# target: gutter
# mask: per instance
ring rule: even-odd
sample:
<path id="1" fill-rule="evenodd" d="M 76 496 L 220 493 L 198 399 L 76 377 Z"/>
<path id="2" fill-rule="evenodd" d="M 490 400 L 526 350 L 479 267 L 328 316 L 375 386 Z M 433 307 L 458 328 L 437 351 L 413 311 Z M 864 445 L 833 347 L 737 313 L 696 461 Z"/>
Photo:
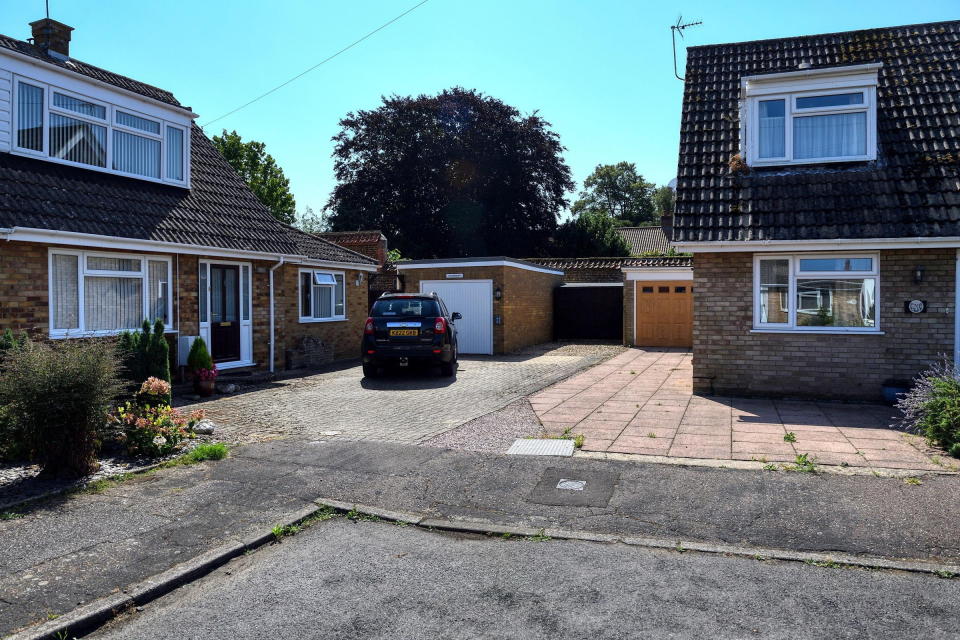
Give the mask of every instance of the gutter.
<path id="1" fill-rule="evenodd" d="M 0 237 L 4 237 L 8 242 L 11 238 L 10 237 L 14 232 L 14 228 L 0 228 Z"/>
<path id="2" fill-rule="evenodd" d="M 279 262 L 272 267 L 269 272 L 269 298 L 270 320 L 270 343 L 269 358 L 270 362 L 269 371 L 274 374 L 275 368 L 275 303 L 274 280 L 274 272 L 285 263 L 285 256 L 280 256 Z"/>

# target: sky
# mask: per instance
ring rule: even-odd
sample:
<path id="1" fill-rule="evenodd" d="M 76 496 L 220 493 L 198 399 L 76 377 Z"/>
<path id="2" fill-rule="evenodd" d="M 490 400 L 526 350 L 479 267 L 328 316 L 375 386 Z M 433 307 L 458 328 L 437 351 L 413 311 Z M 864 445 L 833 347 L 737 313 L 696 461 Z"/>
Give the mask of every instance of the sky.
<path id="1" fill-rule="evenodd" d="M 208 135 L 235 129 L 246 139 L 262 140 L 290 179 L 298 210 L 323 208 L 334 185 L 331 138 L 339 131 L 338 121 L 351 111 L 376 108 L 384 95 L 434 94 L 453 85 L 476 89 L 528 113 L 538 111 L 559 135 L 578 187 L 598 164 L 632 161 L 647 180 L 663 185 L 675 177 L 683 83 L 674 77 L 669 26 L 678 20 L 703 22 L 678 39 L 678 63 L 683 76 L 684 46 L 763 39 L 960 18 L 958 0 L 829 0 L 811 0 L 798 4 L 757 0 L 658 0 L 429 0 L 426 4 L 340 56 L 253 105 L 204 128 Z M 229 0 L 49 0 L 51 17 L 74 27 L 71 56 L 174 92 L 181 103 L 194 108 L 201 126 L 308 68 L 416 4 L 420 0 Z M 0 33 L 23 39 L 30 36 L 29 22 L 44 16 L 44 0 L 0 0 Z"/>

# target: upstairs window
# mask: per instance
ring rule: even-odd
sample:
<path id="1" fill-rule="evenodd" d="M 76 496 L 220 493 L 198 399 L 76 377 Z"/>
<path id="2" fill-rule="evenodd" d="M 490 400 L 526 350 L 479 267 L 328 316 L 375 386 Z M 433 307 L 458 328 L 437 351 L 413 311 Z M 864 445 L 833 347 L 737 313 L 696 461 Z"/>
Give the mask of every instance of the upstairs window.
<path id="1" fill-rule="evenodd" d="M 815 72 L 778 74 L 769 77 L 761 76 L 744 79 L 746 102 L 745 133 L 745 151 L 750 165 L 759 166 L 872 160 L 876 158 L 876 72 L 846 74 L 836 69 L 828 69 L 821 78 Z"/>
<path id="2" fill-rule="evenodd" d="M 16 82 L 15 150 L 73 165 L 103 170 L 127 176 L 186 185 L 187 181 L 187 129 L 184 124 L 172 122 L 60 89 L 51 85 L 18 78 Z"/>

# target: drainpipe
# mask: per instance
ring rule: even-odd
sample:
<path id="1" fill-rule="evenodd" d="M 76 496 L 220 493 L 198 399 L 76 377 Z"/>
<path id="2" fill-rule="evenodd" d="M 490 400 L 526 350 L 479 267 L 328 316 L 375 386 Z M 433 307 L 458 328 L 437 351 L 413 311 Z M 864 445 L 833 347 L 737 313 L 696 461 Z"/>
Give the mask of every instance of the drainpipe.
<path id="1" fill-rule="evenodd" d="M 284 264 L 285 258 L 281 256 L 279 262 L 270 269 L 269 274 L 269 295 L 270 317 L 270 346 L 269 353 L 270 365 L 269 369 L 272 374 L 275 370 L 275 306 L 274 283 L 274 271 Z"/>

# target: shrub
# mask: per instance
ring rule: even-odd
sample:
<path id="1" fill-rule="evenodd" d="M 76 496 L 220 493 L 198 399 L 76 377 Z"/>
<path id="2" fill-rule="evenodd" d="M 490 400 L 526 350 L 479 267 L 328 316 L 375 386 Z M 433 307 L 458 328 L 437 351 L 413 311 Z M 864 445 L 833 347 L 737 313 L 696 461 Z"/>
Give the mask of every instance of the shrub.
<path id="1" fill-rule="evenodd" d="M 26 332 L 21 332 L 15 336 L 11 329 L 7 328 L 0 336 L 0 354 L 12 350 L 21 348 L 29 342 L 29 339 Z"/>
<path id="2" fill-rule="evenodd" d="M 202 370 L 210 370 L 215 367 L 207 347 L 202 337 L 198 337 L 193 341 L 187 360 L 189 371 L 194 372 Z"/>
<path id="3" fill-rule="evenodd" d="M 138 402 L 128 402 L 123 406 L 118 408 L 110 417 L 111 422 L 121 426 L 124 432 L 123 438 L 128 452 L 133 455 L 143 455 L 153 457 L 164 456 L 179 448 L 183 440 L 189 436 L 188 430 L 203 418 L 203 411 L 195 411 L 188 417 L 166 404 L 155 405 Z M 139 401 L 150 395 L 141 392 L 138 396 Z"/>
<path id="4" fill-rule="evenodd" d="M 144 320 L 141 331 L 137 332 L 124 331 L 119 338 L 118 344 L 119 350 L 123 357 L 125 368 L 125 377 L 136 387 L 140 385 L 150 377 L 154 377 L 171 383 L 171 376 L 169 362 L 169 348 L 164 333 L 164 326 L 162 320 L 157 319 L 151 328 L 149 320 Z M 167 393 L 166 404 L 170 404 L 171 397 Z"/>
<path id="5" fill-rule="evenodd" d="M 8 350 L 3 359 L 0 375 L 0 402 L 24 434 L 27 447 L 46 473 L 84 475 L 96 470 L 96 455 L 99 434 L 104 426 L 106 413 L 121 389 L 118 376 L 119 362 L 114 347 L 102 341 L 86 340 L 67 340 L 51 345 L 26 342 L 23 348 Z"/>
<path id="6" fill-rule="evenodd" d="M 924 435 L 929 441 L 942 447 L 953 455 L 960 453 L 960 424 L 960 377 L 956 368 L 948 362 L 940 362 L 914 380 L 914 386 L 896 403 L 902 414 L 900 426 L 908 431 Z"/>

